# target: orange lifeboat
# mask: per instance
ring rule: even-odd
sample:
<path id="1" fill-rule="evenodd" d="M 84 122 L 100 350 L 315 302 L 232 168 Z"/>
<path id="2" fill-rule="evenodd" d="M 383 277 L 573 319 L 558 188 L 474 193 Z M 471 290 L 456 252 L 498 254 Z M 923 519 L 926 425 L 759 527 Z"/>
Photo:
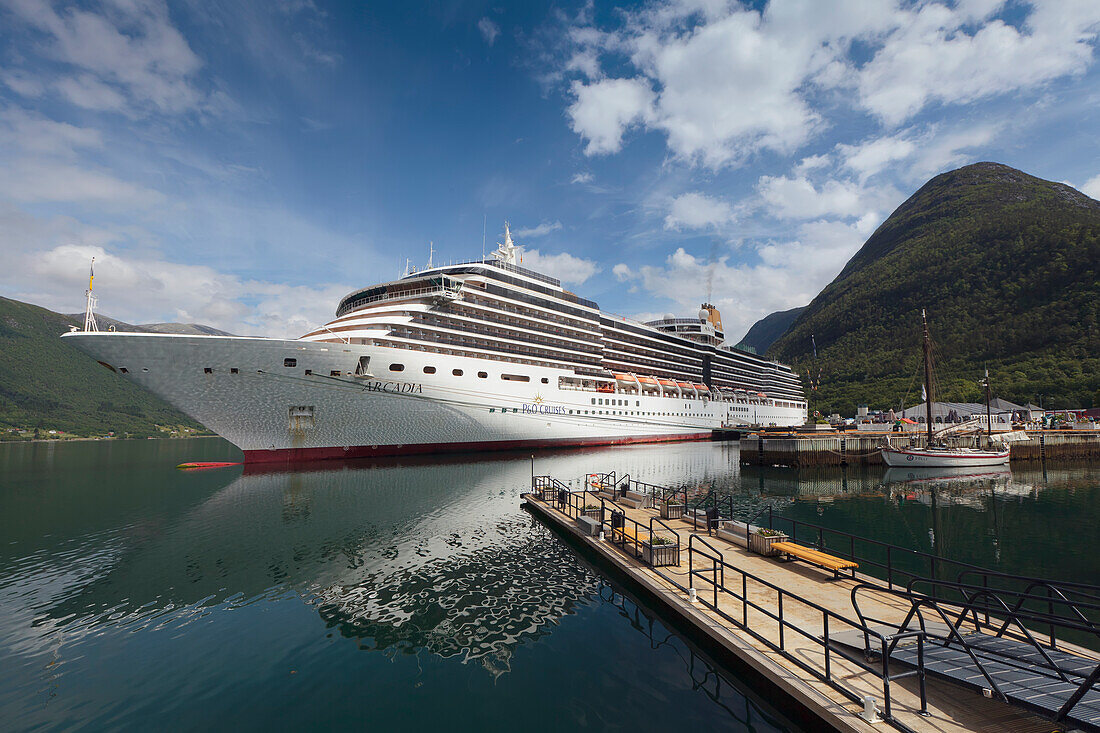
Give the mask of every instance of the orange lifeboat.
<path id="1" fill-rule="evenodd" d="M 622 373 L 613 373 L 613 375 L 617 381 L 621 382 L 630 383 L 634 383 L 634 379 L 631 375 Z"/>
<path id="2" fill-rule="evenodd" d="M 614 387 L 611 383 L 607 382 L 598 382 L 595 390 L 599 393 L 610 393 L 614 392 Z"/>
<path id="3" fill-rule="evenodd" d="M 767 398 L 767 396 L 766 394 L 762 392 L 759 392 L 755 395 L 761 398 Z"/>
<path id="4" fill-rule="evenodd" d="M 689 383 L 683 382 L 676 382 L 677 386 L 683 390 L 687 390 L 689 391 L 693 390 L 693 385 Z"/>
<path id="5" fill-rule="evenodd" d="M 707 391 L 709 391 L 709 388 L 704 384 L 694 384 L 695 389 L 702 392 Z"/>
<path id="6" fill-rule="evenodd" d="M 645 385 L 658 385 L 658 382 L 654 377 L 641 376 L 637 378 L 639 382 Z"/>

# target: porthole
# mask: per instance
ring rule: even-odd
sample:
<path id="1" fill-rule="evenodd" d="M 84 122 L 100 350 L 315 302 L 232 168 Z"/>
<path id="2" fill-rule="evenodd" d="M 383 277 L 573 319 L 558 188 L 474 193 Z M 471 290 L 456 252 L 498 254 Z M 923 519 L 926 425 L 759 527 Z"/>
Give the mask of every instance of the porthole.
<path id="1" fill-rule="evenodd" d="M 389 371 L 394 372 L 400 372 L 404 370 L 404 365 L 400 363 L 394 363 L 389 365 Z"/>
<path id="2" fill-rule="evenodd" d="M 452 375 L 455 376 L 462 376 L 463 374 L 463 370 L 461 369 L 453 369 L 452 371 Z"/>
<path id="3" fill-rule="evenodd" d="M 204 373 L 207 374 L 212 374 L 213 372 L 212 368 L 208 367 L 204 368 Z"/>
<path id="4" fill-rule="evenodd" d="M 480 378 L 487 378 L 487 372 L 481 371 L 479 371 L 477 376 Z"/>
<path id="5" fill-rule="evenodd" d="M 230 368 L 230 373 L 233 374 L 239 374 L 239 368 Z M 310 373 L 308 369 L 306 374 Z"/>
<path id="6" fill-rule="evenodd" d="M 294 358 L 285 358 L 283 363 L 284 367 L 293 368 L 291 367 L 296 367 L 298 361 Z"/>
<path id="7" fill-rule="evenodd" d="M 436 367 L 432 366 L 424 366 L 422 371 L 426 374 L 432 374 L 436 373 Z"/>

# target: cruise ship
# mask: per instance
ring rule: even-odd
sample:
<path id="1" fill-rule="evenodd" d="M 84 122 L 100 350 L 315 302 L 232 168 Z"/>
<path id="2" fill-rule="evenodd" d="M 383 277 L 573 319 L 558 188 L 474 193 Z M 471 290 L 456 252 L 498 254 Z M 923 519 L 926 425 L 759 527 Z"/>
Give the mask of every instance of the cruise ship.
<path id="1" fill-rule="evenodd" d="M 596 303 L 564 289 L 557 279 L 517 265 L 517 250 L 506 227 L 504 241 L 489 258 L 410 271 L 399 279 L 352 292 L 340 301 L 333 320 L 295 340 L 74 330 L 61 336 L 109 369 L 151 391 L 242 449 L 247 463 L 457 451 L 572 446 L 706 439 L 719 427 L 796 425 L 807 421 L 807 408 L 799 378 L 789 367 L 726 345 L 719 310 L 705 303 L 695 318 L 668 318 L 644 323 L 602 312 Z"/>

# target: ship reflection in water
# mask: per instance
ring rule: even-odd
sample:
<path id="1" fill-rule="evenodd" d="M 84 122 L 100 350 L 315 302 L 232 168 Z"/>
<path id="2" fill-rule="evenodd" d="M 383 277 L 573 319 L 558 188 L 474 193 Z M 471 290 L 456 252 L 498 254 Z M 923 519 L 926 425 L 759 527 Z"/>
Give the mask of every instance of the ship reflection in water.
<path id="1" fill-rule="evenodd" d="M 237 454 L 221 440 L 0 446 L 0 718 L 22 728 L 141 728 L 176 727 L 362 727 L 424 729 L 449 714 L 459 729 L 512 730 L 520 719 L 528 731 L 590 727 L 782 730 L 782 719 L 580 561 L 556 536 L 518 507 L 533 470 L 581 486 L 587 472 L 612 471 L 731 504 L 742 518 L 770 506 L 779 514 L 990 567 L 1037 576 L 1100 577 L 1100 560 L 1075 549 L 1100 544 L 1100 467 L 1047 464 L 994 472 L 889 472 L 875 466 L 805 471 L 740 465 L 736 443 L 692 443 L 546 453 L 384 460 L 372 463 L 321 463 L 280 471 L 231 468 L 184 474 L 171 468 L 185 460 L 226 460 Z"/>
<path id="2" fill-rule="evenodd" d="M 785 730 L 789 726 L 652 617 L 601 578 L 519 506 L 533 467 L 527 455 L 316 464 L 283 471 L 233 468 L 186 474 L 169 469 L 180 460 L 159 455 L 131 468 L 121 465 L 108 486 L 86 469 L 98 461 L 87 446 L 63 446 L 46 457 L 0 446 L 0 464 L 10 469 L 0 488 L 0 565 L 0 717 L 24 727 L 157 727 L 164 710 L 174 709 L 174 727 L 277 725 L 419 727 L 448 710 L 468 721 L 458 728 L 511 729 L 517 717 L 541 706 L 547 714 L 525 728 L 547 730 L 597 725 L 606 714 L 637 728 L 655 720 L 721 729 Z M 536 455 L 534 468 L 581 483 L 589 470 L 630 470 L 646 480 L 680 485 L 695 491 L 734 484 L 738 475 L 736 446 L 697 444 Z M 246 691 L 270 702 L 242 709 L 238 696 Z"/>

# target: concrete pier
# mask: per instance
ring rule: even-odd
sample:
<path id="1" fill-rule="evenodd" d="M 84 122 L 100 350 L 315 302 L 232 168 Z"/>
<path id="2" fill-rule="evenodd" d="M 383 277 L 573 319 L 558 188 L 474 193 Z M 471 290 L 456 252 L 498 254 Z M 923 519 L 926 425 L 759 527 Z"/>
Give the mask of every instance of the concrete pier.
<path id="1" fill-rule="evenodd" d="M 688 518 L 659 520 L 658 509 L 621 508 L 630 520 L 676 540 L 679 565 L 652 565 L 654 556 L 627 543 L 615 544 L 610 526 L 604 523 L 605 539 L 584 532 L 577 520 L 561 510 L 560 495 L 548 490 L 524 495 L 525 507 L 601 570 L 629 588 L 711 656 L 725 665 L 797 724 L 810 730 L 873 731 L 891 728 L 866 713 L 865 704 L 882 712 L 889 701 L 893 727 L 899 730 L 1044 732 L 1063 729 L 1038 715 L 932 677 L 926 679 L 927 713 L 922 716 L 917 677 L 890 680 L 888 684 L 872 668 L 840 653 L 830 639 L 862 646 L 862 631 L 853 625 L 852 588 L 875 579 L 857 572 L 850 578 L 832 579 L 830 573 L 807 564 L 783 562 L 748 551 L 742 534 L 731 533 L 726 540 L 695 529 Z M 894 594 L 861 587 L 861 604 L 877 618 L 899 623 L 908 609 Z M 599 501 L 592 492 L 577 492 L 580 506 Z"/>
<path id="2" fill-rule="evenodd" d="M 740 437 L 741 463 L 750 465 L 806 467 L 863 464 L 880 465 L 882 461 L 879 447 L 883 438 L 889 436 L 895 446 L 921 445 L 924 438 L 914 433 L 872 433 L 855 431 L 803 435 L 795 434 L 755 433 Z M 1084 430 L 1061 431 L 1027 431 L 1029 440 L 1015 442 L 1010 445 L 1010 461 L 1036 461 L 1054 459 L 1100 458 L 1100 431 Z M 988 447 L 986 437 L 978 438 L 955 438 L 961 446 Z"/>

